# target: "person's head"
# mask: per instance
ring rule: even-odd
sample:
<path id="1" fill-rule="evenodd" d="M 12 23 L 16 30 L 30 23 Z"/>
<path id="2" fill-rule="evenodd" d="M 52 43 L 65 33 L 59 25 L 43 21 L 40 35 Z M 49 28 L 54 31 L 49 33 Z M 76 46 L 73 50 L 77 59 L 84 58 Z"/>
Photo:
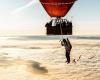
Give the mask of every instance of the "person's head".
<path id="1" fill-rule="evenodd" d="M 64 40 L 63 38 L 63 42 L 66 43 L 67 43 L 65 38 Z"/>

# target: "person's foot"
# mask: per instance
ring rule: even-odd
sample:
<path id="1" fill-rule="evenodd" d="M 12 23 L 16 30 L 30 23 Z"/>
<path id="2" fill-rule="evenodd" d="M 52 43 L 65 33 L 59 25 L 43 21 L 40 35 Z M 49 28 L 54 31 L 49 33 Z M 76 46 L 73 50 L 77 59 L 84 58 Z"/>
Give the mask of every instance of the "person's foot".
<path id="1" fill-rule="evenodd" d="M 66 61 L 67 64 L 71 63 L 67 61 Z"/>
<path id="2" fill-rule="evenodd" d="M 67 62 L 68 65 L 70 62 Z"/>

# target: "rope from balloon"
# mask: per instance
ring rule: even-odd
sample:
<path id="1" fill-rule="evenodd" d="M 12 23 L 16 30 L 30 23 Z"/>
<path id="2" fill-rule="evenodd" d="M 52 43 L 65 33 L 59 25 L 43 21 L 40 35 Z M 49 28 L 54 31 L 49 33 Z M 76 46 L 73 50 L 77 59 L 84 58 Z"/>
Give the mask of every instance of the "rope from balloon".
<path id="1" fill-rule="evenodd" d="M 63 35 L 62 26 L 61 22 L 62 20 L 60 18 L 60 30 L 62 38 L 63 40 Z"/>
<path id="2" fill-rule="evenodd" d="M 60 27 L 60 28 L 61 40 L 63 40 L 63 35 L 62 24 L 64 20 L 65 19 L 62 19 L 59 17 L 56 18 L 56 23 L 59 23 Z"/>

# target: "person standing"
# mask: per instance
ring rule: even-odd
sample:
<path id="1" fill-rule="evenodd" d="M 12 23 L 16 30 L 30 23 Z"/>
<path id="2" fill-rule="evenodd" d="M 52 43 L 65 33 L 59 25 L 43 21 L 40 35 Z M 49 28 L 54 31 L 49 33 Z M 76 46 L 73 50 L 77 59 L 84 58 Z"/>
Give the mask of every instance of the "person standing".
<path id="1" fill-rule="evenodd" d="M 66 53 L 65 54 L 67 61 L 65 62 L 70 63 L 70 52 L 72 48 L 72 46 L 68 38 L 66 39 L 68 40 L 64 39 L 61 41 L 61 45 L 65 47 L 65 51 Z"/>

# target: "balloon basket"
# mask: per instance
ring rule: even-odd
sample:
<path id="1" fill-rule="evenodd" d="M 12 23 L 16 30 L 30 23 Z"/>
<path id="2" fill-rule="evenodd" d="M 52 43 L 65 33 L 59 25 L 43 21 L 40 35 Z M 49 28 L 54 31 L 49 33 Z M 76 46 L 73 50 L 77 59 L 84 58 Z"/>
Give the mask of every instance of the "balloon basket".
<path id="1" fill-rule="evenodd" d="M 45 28 L 46 26 L 46 34 L 49 35 L 72 35 L 73 28 L 72 23 L 73 22 L 66 20 L 68 19 L 55 18 L 57 19 L 52 19 L 50 22 L 46 23 Z"/>

